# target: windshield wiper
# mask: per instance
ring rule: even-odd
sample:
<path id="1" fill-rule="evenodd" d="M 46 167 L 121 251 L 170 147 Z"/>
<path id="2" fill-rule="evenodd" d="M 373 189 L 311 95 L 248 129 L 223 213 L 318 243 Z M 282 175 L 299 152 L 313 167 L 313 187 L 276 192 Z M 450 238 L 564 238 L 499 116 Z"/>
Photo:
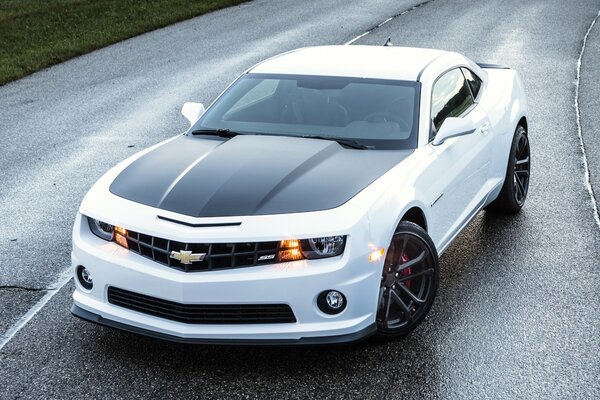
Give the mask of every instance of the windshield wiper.
<path id="1" fill-rule="evenodd" d="M 368 149 L 368 147 L 352 139 L 337 137 L 330 136 L 308 135 L 304 135 L 303 138 L 319 139 L 326 140 L 330 140 L 335 141 L 341 145 L 355 149 L 362 149 L 360 150 Z"/>
<path id="2" fill-rule="evenodd" d="M 229 129 L 198 129 L 200 130 L 195 130 L 190 133 L 193 135 L 206 135 L 217 136 L 227 138 L 231 138 L 238 135 L 243 135 L 243 133 L 239 132 L 232 131 Z"/>
<path id="3" fill-rule="evenodd" d="M 330 136 L 310 135 L 303 135 L 302 138 L 329 140 L 335 141 L 341 145 L 355 149 L 368 149 L 368 147 L 352 139 L 337 137 Z M 238 135 L 243 135 L 246 133 L 237 132 L 226 128 L 224 129 L 203 129 L 195 130 L 190 133 L 193 135 L 209 135 L 222 137 L 226 138 L 230 138 L 234 137 Z"/>

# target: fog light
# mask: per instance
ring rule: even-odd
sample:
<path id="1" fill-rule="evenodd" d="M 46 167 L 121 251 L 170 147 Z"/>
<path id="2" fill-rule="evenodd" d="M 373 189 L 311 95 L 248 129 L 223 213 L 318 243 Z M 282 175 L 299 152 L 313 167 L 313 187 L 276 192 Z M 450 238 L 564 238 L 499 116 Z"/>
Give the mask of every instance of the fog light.
<path id="1" fill-rule="evenodd" d="M 317 304 L 320 310 L 325 313 L 330 315 L 337 314 L 341 312 L 345 309 L 347 303 L 345 297 L 341 292 L 334 290 L 328 290 L 321 293 L 317 299 Z"/>
<path id="2" fill-rule="evenodd" d="M 93 281 L 92 276 L 89 270 L 83 266 L 81 266 L 81 265 L 77 267 L 77 277 L 79 282 L 85 289 L 90 290 L 92 289 L 93 285 Z"/>
<path id="3" fill-rule="evenodd" d="M 342 294 L 336 291 L 331 291 L 327 293 L 326 297 L 326 301 L 328 306 L 334 309 L 338 309 L 344 306 L 344 298 Z"/>

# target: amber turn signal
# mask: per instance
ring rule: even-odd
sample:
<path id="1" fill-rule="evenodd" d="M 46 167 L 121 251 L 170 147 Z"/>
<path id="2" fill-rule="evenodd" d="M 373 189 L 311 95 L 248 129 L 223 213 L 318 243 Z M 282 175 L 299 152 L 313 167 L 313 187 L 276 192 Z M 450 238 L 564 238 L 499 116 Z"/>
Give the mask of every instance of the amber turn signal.
<path id="1" fill-rule="evenodd" d="M 116 242 L 120 245 L 125 248 L 128 248 L 127 237 L 127 230 L 123 228 L 116 226 L 114 228 L 114 237 Z"/>
<path id="2" fill-rule="evenodd" d="M 294 261 L 304 259 L 301 249 L 299 240 L 281 240 L 278 255 L 279 261 Z"/>
<path id="3" fill-rule="evenodd" d="M 377 261 L 381 259 L 385 253 L 385 249 L 383 248 L 379 248 L 381 249 L 376 250 L 371 253 L 369 257 L 369 261 L 372 262 Z"/>

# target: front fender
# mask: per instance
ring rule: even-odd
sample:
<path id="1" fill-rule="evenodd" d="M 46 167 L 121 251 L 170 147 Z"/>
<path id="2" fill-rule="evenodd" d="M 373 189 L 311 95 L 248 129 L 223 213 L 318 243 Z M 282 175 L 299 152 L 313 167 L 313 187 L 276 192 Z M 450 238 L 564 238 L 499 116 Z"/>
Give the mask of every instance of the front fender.
<path id="1" fill-rule="evenodd" d="M 372 206 L 368 211 L 370 230 L 373 242 L 378 248 L 386 248 L 386 254 L 395 231 L 397 227 L 407 212 L 411 209 L 416 207 L 421 210 L 425 218 L 426 226 L 429 226 L 430 221 L 428 209 L 424 203 L 419 200 L 415 190 L 410 188 L 405 188 L 396 190 L 389 190 L 380 197 Z"/>

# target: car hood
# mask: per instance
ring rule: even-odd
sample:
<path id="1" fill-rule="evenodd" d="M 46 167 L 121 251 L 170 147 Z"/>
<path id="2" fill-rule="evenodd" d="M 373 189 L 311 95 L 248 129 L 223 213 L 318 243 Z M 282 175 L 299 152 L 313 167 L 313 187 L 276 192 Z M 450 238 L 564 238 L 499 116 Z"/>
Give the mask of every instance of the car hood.
<path id="1" fill-rule="evenodd" d="M 117 176 L 110 186 L 110 192 L 126 199 L 161 209 L 194 217 L 244 216 L 304 212 L 330 209 L 342 205 L 391 168 L 407 157 L 412 151 L 387 151 L 346 149 L 334 141 L 280 136 L 252 135 L 240 135 L 230 139 L 193 137 L 183 135 L 153 150 L 134 161 Z"/>

